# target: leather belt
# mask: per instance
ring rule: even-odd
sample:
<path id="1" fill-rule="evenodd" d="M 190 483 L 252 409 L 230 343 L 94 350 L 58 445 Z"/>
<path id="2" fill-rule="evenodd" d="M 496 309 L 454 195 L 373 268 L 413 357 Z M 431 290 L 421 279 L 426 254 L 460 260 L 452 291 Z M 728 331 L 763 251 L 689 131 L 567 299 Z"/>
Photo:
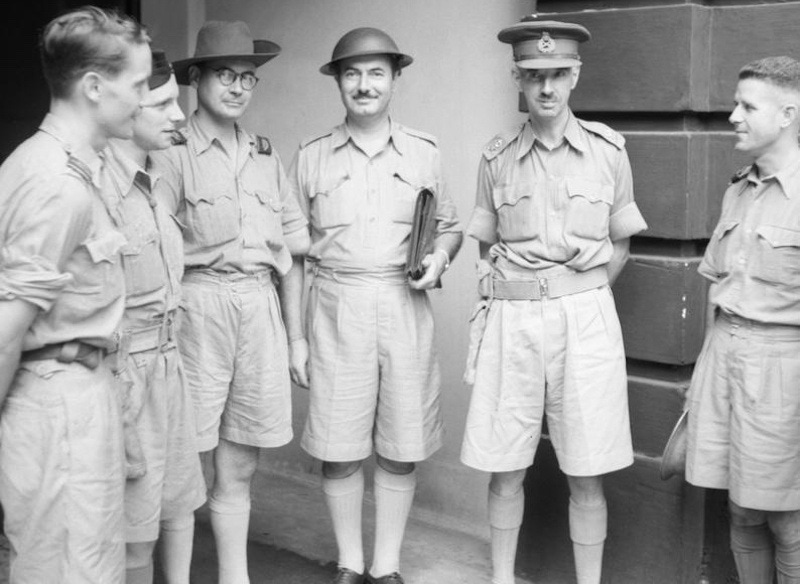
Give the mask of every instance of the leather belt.
<path id="1" fill-rule="evenodd" d="M 607 273 L 604 265 L 584 272 L 577 272 L 562 274 L 549 278 L 541 278 L 522 280 L 512 280 L 498 279 L 493 276 L 481 280 L 481 295 L 486 298 L 506 300 L 540 300 L 544 298 L 553 299 L 601 287 L 609 283 Z"/>
<path id="2" fill-rule="evenodd" d="M 127 355 L 157 349 L 163 352 L 174 346 L 177 333 L 177 328 L 174 315 L 170 312 L 159 322 L 151 326 L 134 329 L 126 329 L 117 335 L 116 347 L 112 352 L 121 352 Z"/>
<path id="3" fill-rule="evenodd" d="M 90 369 L 96 369 L 102 360 L 105 354 L 105 350 L 80 341 L 68 341 L 70 342 L 46 345 L 40 348 L 23 352 L 21 356 L 21 362 L 39 361 L 53 359 L 62 363 L 79 363 Z"/>

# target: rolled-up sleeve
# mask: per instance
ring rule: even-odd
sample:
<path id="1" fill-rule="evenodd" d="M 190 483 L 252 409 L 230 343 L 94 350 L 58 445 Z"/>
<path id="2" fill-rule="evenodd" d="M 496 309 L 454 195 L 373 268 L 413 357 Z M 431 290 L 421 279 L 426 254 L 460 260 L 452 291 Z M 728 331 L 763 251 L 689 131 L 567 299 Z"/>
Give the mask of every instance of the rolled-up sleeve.
<path id="1" fill-rule="evenodd" d="M 10 213 L 0 250 L 0 299 L 22 299 L 48 311 L 64 288 L 72 281 L 72 275 L 62 270 L 66 260 L 87 236 L 91 222 L 91 208 L 87 206 L 84 195 L 71 178 L 61 177 L 48 181 L 29 180 L 10 201 L 15 208 L 2 209 L 3 213 Z"/>
<path id="2" fill-rule="evenodd" d="M 476 203 L 467 228 L 467 234 L 477 240 L 492 245 L 498 241 L 497 228 L 497 217 L 492 198 L 492 190 L 494 185 L 489 162 L 482 156 L 478 171 L 478 179 L 476 193 Z"/>
<path id="3" fill-rule="evenodd" d="M 648 228 L 647 224 L 634 200 L 632 172 L 627 152 L 623 149 L 617 152 L 615 176 L 615 195 L 609 222 L 609 236 L 612 241 L 616 241 L 628 238 Z"/>

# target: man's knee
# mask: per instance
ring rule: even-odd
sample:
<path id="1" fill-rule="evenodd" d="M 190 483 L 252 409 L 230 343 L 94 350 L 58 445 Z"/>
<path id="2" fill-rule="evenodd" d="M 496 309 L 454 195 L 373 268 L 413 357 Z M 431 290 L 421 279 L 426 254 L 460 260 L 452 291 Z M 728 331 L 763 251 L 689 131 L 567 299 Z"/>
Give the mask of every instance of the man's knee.
<path id="1" fill-rule="evenodd" d="M 600 506 L 605 504 L 603 484 L 601 476 L 592 476 L 580 477 L 567 475 L 567 478 L 570 491 L 570 496 L 573 501 L 579 505 L 584 506 Z"/>
<path id="2" fill-rule="evenodd" d="M 146 542 L 126 543 L 126 570 L 142 568 L 149 566 L 152 561 L 153 553 L 156 541 L 150 541 Z"/>
<path id="3" fill-rule="evenodd" d="M 768 515 L 768 521 L 770 529 L 774 536 L 776 543 L 790 546 L 796 548 L 800 548 L 800 511 L 784 511 L 782 512 L 770 512 Z"/>
<path id="4" fill-rule="evenodd" d="M 343 479 L 349 477 L 359 470 L 362 464 L 362 461 L 353 461 L 339 462 L 323 461 L 322 466 L 322 474 L 327 479 Z"/>
<path id="5" fill-rule="evenodd" d="M 382 469 L 389 473 L 399 475 L 404 475 L 409 474 L 415 470 L 415 463 L 411 462 L 402 462 L 389 459 L 376 454 L 376 462 Z"/>
<path id="6" fill-rule="evenodd" d="M 499 472 L 492 473 L 489 486 L 491 492 L 501 497 L 508 497 L 514 495 L 522 489 L 527 469 L 517 470 L 518 471 Z"/>
<path id="7" fill-rule="evenodd" d="M 767 524 L 767 512 L 760 510 L 741 507 L 729 499 L 730 522 L 732 526 L 741 527 L 753 527 Z"/>

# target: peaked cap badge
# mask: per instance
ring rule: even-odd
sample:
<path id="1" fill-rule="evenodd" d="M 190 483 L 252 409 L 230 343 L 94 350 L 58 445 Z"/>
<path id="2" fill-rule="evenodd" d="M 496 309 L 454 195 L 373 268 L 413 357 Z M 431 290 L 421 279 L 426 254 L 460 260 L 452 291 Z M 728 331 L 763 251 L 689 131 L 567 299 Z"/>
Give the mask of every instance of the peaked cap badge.
<path id="1" fill-rule="evenodd" d="M 540 52 L 547 54 L 554 52 L 555 48 L 555 42 L 552 38 L 548 32 L 543 32 L 542 36 L 538 42 L 537 46 Z"/>

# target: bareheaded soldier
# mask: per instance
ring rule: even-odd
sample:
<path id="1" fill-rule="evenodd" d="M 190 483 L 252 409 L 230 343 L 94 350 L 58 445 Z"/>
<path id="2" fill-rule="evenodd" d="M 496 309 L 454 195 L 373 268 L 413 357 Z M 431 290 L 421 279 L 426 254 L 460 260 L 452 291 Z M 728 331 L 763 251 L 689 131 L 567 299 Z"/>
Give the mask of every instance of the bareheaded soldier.
<path id="1" fill-rule="evenodd" d="M 44 72 L 51 94 L 50 108 L 37 133 L 20 145 L 0 167 L 0 399 L 4 403 L 0 419 L 0 498 L 5 514 L 5 531 L 11 547 L 10 583 L 98 582 L 117 584 L 124 582 L 125 557 L 123 511 L 124 461 L 121 421 L 113 374 L 104 354 L 115 347 L 114 337 L 124 310 L 124 281 L 119 252 L 126 240 L 112 225 L 100 194 L 101 153 L 110 138 L 129 138 L 147 88 L 151 67 L 149 39 L 143 28 L 132 19 L 88 6 L 59 16 L 46 26 L 39 42 Z"/>
<path id="2" fill-rule="evenodd" d="M 622 136 L 604 125 L 575 118 L 568 103 L 580 75 L 579 43 L 590 39 L 589 31 L 577 24 L 528 19 L 500 31 L 499 40 L 513 45 L 513 77 L 528 106 L 528 120 L 510 131 L 499 135 L 488 144 L 480 161 L 476 205 L 467 232 L 478 240 L 481 259 L 479 308 L 474 319 L 467 379 L 474 383 L 461 456 L 466 465 L 492 473 L 488 501 L 494 584 L 513 584 L 515 552 L 524 506 L 523 479 L 535 456 L 545 414 L 550 438 L 570 488 L 569 521 L 578 584 L 599 584 L 607 520 L 602 475 L 633 463 L 627 399 L 627 376 L 621 331 L 610 286 L 627 260 L 630 236 L 647 227 L 633 199 L 631 171 Z"/>
<path id="3" fill-rule="evenodd" d="M 740 70 L 730 119 L 736 133 L 736 150 L 745 153 L 753 162 L 735 175 L 724 196 L 721 215 L 698 271 L 711 281 L 705 342 L 694 372 L 687 401 L 688 411 L 686 477 L 692 485 L 729 491 L 731 547 L 742 584 L 771 584 L 776 570 L 778 584 L 800 583 L 800 392 L 800 162 L 800 62 L 787 56 L 770 57 L 751 62 Z"/>

